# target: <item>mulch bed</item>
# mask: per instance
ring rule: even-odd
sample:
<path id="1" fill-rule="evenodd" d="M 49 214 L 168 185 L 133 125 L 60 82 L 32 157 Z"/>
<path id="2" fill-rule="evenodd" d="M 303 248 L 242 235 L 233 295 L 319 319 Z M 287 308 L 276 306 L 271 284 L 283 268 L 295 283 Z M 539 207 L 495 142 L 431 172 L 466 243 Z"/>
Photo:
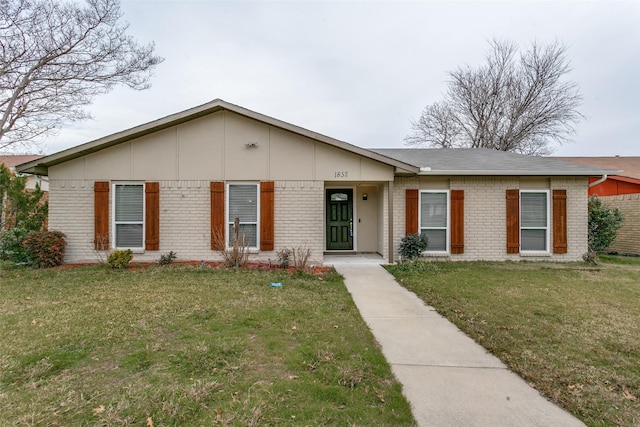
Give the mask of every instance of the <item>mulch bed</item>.
<path id="1" fill-rule="evenodd" d="M 226 268 L 222 262 L 218 261 L 175 261 L 170 264 L 177 265 L 184 265 L 204 267 L 209 268 L 222 269 Z M 250 262 L 242 269 L 253 270 L 281 270 L 280 266 L 278 264 L 259 262 Z M 153 266 L 157 266 L 158 262 L 131 262 L 128 269 L 136 271 L 144 270 Z M 306 267 L 304 271 L 311 274 L 318 275 L 322 275 L 332 270 L 332 267 L 326 266 L 314 266 L 312 267 Z M 54 268 L 61 269 L 69 269 L 79 267 L 83 267 L 96 265 L 98 263 L 67 263 Z M 292 273 L 298 271 L 295 267 L 287 267 L 287 272 Z"/>

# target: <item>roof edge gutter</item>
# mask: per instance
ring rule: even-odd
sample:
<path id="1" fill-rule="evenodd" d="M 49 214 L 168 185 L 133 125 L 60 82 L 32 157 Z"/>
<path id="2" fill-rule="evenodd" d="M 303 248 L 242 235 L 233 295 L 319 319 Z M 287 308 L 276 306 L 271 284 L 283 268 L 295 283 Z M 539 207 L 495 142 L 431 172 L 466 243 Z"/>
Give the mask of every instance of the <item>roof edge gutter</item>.
<path id="1" fill-rule="evenodd" d="M 602 176 L 602 170 L 598 171 L 580 171 L 554 170 L 533 170 L 529 171 L 525 170 L 429 170 L 424 170 L 427 168 L 421 168 L 418 175 L 424 176 L 435 175 L 447 175 L 470 176 Z"/>
<path id="2" fill-rule="evenodd" d="M 607 180 L 608 176 L 607 174 L 603 174 L 601 178 L 589 184 L 588 187 L 591 188 L 602 183 Z"/>

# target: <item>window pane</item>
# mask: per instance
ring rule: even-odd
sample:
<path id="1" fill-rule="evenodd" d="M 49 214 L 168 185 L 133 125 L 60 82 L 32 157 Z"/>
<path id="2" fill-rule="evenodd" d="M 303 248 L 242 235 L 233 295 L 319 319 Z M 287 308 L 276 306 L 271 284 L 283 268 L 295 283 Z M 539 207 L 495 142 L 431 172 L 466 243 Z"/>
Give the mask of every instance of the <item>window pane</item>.
<path id="1" fill-rule="evenodd" d="M 232 223 L 237 216 L 240 220 L 240 222 L 257 222 L 257 185 L 229 185 L 229 216 L 228 221 Z"/>
<path id="2" fill-rule="evenodd" d="M 446 251 L 446 230 L 422 230 L 422 234 L 428 238 L 428 244 L 427 251 Z"/>
<path id="3" fill-rule="evenodd" d="M 547 227 L 547 193 L 529 193 L 523 192 L 521 195 L 521 227 Z"/>
<path id="4" fill-rule="evenodd" d="M 333 193 L 335 194 L 331 194 L 331 201 L 348 201 L 348 195 L 344 193 Z"/>
<path id="5" fill-rule="evenodd" d="M 521 250 L 530 251 L 546 251 L 546 230 L 521 230 Z"/>
<path id="6" fill-rule="evenodd" d="M 240 224 L 239 239 L 241 245 L 244 237 L 244 245 L 248 247 L 257 247 L 257 225 L 253 224 Z M 228 244 L 230 247 L 233 246 L 234 232 L 234 225 L 230 223 L 229 228 L 229 237 Z"/>
<path id="7" fill-rule="evenodd" d="M 447 193 L 421 193 L 421 227 L 446 227 L 447 223 Z"/>
<path id="8" fill-rule="evenodd" d="M 115 221 L 122 222 L 120 221 L 143 222 L 143 185 L 116 185 L 115 190 Z"/>
<path id="9" fill-rule="evenodd" d="M 116 247 L 125 248 L 139 248 L 143 246 L 143 224 L 115 224 L 116 234 Z"/>

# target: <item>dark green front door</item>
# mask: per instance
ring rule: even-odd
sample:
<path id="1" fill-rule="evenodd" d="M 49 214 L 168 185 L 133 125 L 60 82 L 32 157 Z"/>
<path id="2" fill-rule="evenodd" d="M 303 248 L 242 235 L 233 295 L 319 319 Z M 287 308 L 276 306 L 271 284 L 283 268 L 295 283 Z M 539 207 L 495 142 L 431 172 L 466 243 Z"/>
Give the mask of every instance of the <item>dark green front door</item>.
<path id="1" fill-rule="evenodd" d="M 327 189 L 326 194 L 326 250 L 353 250 L 353 189 Z"/>

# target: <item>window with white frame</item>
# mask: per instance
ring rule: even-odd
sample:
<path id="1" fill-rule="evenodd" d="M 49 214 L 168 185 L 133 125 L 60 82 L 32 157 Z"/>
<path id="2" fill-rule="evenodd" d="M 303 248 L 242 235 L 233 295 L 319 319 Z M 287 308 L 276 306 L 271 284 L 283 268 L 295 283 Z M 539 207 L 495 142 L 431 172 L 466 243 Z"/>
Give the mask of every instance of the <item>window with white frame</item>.
<path id="1" fill-rule="evenodd" d="M 228 214 L 227 222 L 228 226 L 228 246 L 233 246 L 234 242 L 234 224 L 236 216 L 239 220 L 239 235 L 240 243 L 244 242 L 245 247 L 258 248 L 259 213 L 259 197 L 258 184 L 251 184 L 228 184 L 227 210 Z"/>
<path id="2" fill-rule="evenodd" d="M 448 230 L 449 224 L 448 207 L 449 191 L 420 191 L 420 232 L 428 238 L 428 245 L 427 252 L 444 252 L 448 251 Z"/>
<path id="3" fill-rule="evenodd" d="M 144 246 L 144 184 L 140 183 L 116 183 L 114 186 L 113 214 L 114 222 L 113 232 L 114 236 L 114 244 L 116 248 L 131 249 L 142 249 Z"/>
<path id="4" fill-rule="evenodd" d="M 549 191 L 532 191 L 522 190 L 520 193 L 520 241 L 520 251 L 535 251 L 548 252 L 549 236 Z"/>

